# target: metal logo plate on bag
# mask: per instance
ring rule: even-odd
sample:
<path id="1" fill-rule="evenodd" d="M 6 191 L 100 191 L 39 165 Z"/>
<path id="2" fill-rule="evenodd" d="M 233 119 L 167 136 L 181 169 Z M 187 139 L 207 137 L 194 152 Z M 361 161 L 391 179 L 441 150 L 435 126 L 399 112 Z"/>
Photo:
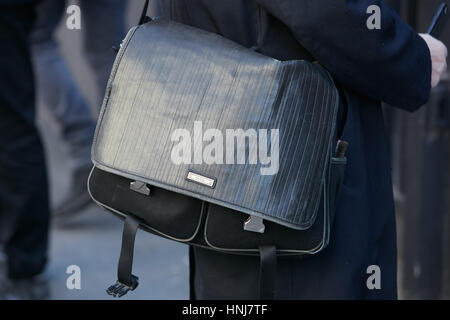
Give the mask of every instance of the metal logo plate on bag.
<path id="1" fill-rule="evenodd" d="M 214 179 L 195 173 L 191 171 L 190 171 L 187 173 L 186 180 L 193 182 L 212 188 L 214 188 L 216 183 L 216 179 Z"/>

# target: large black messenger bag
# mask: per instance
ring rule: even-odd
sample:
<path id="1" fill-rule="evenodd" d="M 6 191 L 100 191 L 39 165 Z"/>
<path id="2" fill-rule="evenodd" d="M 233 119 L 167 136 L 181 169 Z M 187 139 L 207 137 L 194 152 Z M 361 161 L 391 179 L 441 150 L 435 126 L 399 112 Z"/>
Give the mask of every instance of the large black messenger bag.
<path id="1" fill-rule="evenodd" d="M 88 186 L 92 199 L 99 205 L 124 220 L 123 239 L 118 271 L 118 281 L 106 291 L 113 296 L 121 296 L 137 287 L 138 278 L 131 274 L 135 234 L 138 228 L 168 239 L 225 253 L 260 256 L 260 298 L 273 299 L 277 256 L 315 254 L 327 246 L 335 207 L 346 163 L 344 155 L 345 144 L 336 138 L 336 122 L 339 100 L 338 91 L 328 73 L 319 65 L 304 61 L 280 61 L 262 55 L 215 34 L 163 19 L 157 19 L 132 28 L 122 43 L 112 70 L 97 127 L 92 152 L 93 169 L 89 177 Z"/>

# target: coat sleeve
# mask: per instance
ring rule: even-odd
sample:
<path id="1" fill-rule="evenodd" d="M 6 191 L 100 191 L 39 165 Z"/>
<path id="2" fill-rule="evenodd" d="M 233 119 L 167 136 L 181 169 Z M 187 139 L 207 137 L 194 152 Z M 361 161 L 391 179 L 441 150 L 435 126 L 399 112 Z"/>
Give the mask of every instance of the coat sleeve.
<path id="1" fill-rule="evenodd" d="M 431 62 L 430 53 L 425 41 L 382 0 L 256 0 L 266 11 L 285 24 L 293 34 L 298 42 L 304 47 L 343 85 L 355 91 L 370 97 L 410 111 L 414 111 L 427 102 L 430 94 L 431 72 Z M 367 8 L 374 4 L 380 6 L 381 20 L 381 29 L 369 30 L 366 23 L 370 16 L 367 12 Z"/>

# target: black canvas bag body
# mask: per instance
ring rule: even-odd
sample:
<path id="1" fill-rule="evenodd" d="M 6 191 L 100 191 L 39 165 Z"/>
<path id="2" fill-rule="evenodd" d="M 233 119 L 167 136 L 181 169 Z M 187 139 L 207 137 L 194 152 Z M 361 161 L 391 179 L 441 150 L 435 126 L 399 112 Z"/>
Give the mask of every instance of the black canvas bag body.
<path id="1" fill-rule="evenodd" d="M 226 253 L 261 256 L 260 285 L 261 298 L 273 298 L 277 256 L 315 254 L 327 246 L 336 203 L 346 163 L 344 143 L 339 144 L 337 149 L 336 122 L 339 100 L 338 91 L 328 73 L 319 65 L 304 61 L 279 61 L 262 55 L 215 34 L 163 19 L 157 19 L 132 28 L 122 43 L 112 70 L 97 125 L 92 151 L 93 168 L 88 181 L 88 188 L 92 198 L 97 204 L 125 220 L 117 283 L 106 290 L 110 295 L 121 296 L 138 285 L 138 278 L 131 274 L 135 233 L 139 228 L 167 239 Z M 181 136 L 173 136 L 177 129 L 190 138 L 180 150 L 189 151 L 174 154 L 190 161 L 181 162 L 173 159 L 174 149 L 180 146 Z M 204 159 L 205 150 L 214 142 L 224 147 L 222 158 L 212 151 L 215 161 Z M 240 142 L 233 136 L 233 143 L 225 141 L 227 130 L 246 134 Z M 244 163 L 238 161 L 240 153 L 245 155 Z M 209 128 L 210 137 L 204 134 Z M 274 155 L 278 149 L 278 161 Z"/>

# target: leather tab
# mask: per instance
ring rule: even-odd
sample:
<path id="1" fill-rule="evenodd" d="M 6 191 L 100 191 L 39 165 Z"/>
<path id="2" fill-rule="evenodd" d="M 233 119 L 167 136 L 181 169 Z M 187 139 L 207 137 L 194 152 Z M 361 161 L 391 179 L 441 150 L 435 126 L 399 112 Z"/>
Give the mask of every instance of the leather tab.
<path id="1" fill-rule="evenodd" d="M 275 288 L 277 268 L 277 264 L 276 247 L 273 245 L 269 245 L 265 246 L 260 246 L 260 273 L 259 282 L 260 300 L 273 300 L 275 295 Z"/>
<path id="2" fill-rule="evenodd" d="M 118 278 L 117 282 L 106 290 L 107 293 L 115 297 L 120 297 L 124 295 L 129 291 L 133 291 L 138 285 L 138 277 L 133 275 L 132 274 L 132 269 L 134 249 L 135 239 L 137 231 L 139 227 L 139 223 L 136 219 L 129 215 L 128 215 L 125 220 L 122 238 L 122 243 L 117 274 Z"/>

